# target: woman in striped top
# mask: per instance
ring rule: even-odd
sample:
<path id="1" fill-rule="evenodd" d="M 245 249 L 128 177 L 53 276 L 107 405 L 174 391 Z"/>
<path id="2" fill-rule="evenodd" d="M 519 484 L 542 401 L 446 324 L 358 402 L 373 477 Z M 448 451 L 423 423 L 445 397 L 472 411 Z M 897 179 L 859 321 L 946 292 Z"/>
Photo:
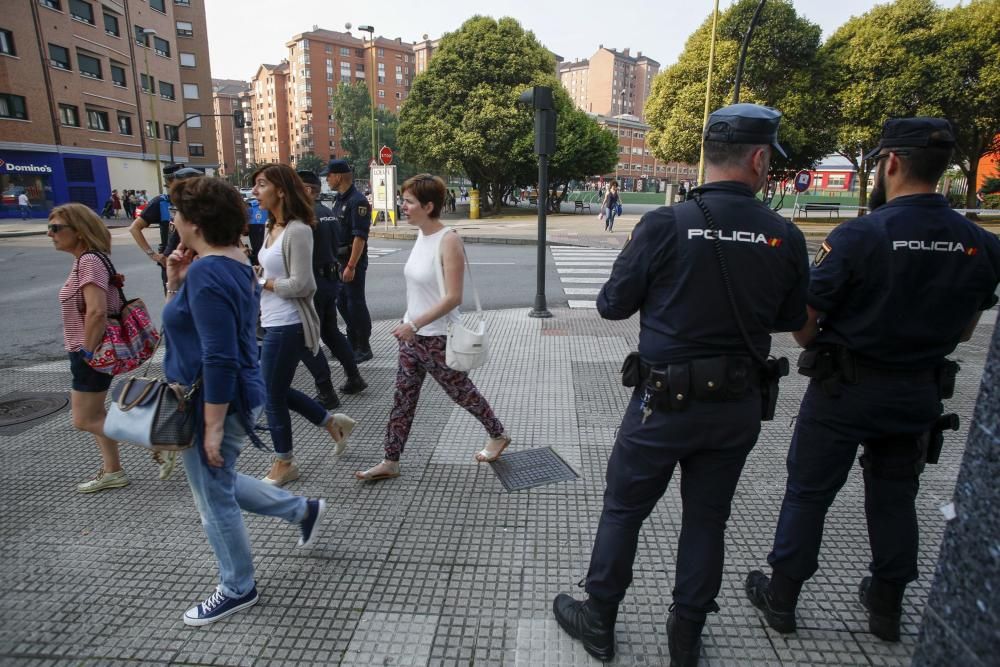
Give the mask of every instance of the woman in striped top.
<path id="1" fill-rule="evenodd" d="M 87 363 L 104 337 L 108 312 L 118 313 L 123 305 L 118 292 L 105 265 L 97 253 L 109 254 L 111 249 L 111 234 L 95 213 L 83 204 L 71 203 L 54 208 L 49 217 L 48 235 L 56 249 L 73 255 L 74 259 L 68 278 L 59 293 L 64 330 L 64 345 L 69 357 L 72 375 L 71 408 L 74 428 L 93 434 L 102 456 L 102 466 L 95 478 L 77 486 L 78 492 L 87 493 L 126 486 L 129 482 L 120 464 L 118 443 L 104 436 L 105 398 L 113 376 L 95 371 Z"/>

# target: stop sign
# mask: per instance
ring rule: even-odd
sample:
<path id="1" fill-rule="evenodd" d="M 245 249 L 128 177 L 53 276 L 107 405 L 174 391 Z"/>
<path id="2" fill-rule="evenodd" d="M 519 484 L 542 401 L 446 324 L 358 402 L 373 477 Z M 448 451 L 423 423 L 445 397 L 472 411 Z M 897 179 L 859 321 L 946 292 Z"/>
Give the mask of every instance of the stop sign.
<path id="1" fill-rule="evenodd" d="M 393 151 L 387 146 L 383 146 L 379 152 L 379 157 L 383 165 L 387 165 L 391 163 L 393 155 Z"/>

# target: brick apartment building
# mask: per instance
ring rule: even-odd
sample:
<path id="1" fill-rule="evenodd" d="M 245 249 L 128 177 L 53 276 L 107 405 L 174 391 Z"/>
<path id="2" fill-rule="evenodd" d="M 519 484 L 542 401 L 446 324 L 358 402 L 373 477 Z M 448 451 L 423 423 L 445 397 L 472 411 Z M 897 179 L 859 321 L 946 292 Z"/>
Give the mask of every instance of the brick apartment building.
<path id="1" fill-rule="evenodd" d="M 244 129 L 236 128 L 234 122 L 229 118 L 216 118 L 215 129 L 216 141 L 220 163 L 219 174 L 223 176 L 239 175 L 247 170 L 247 156 L 244 144 Z M 236 80 L 212 79 L 212 90 L 213 112 L 218 116 L 227 115 L 231 116 L 234 112 L 243 110 L 243 102 L 249 90 L 247 82 Z"/>
<path id="2" fill-rule="evenodd" d="M 650 93 L 653 80 L 659 71 L 660 64 L 639 51 L 635 56 L 631 56 L 629 47 L 620 52 L 600 45 L 597 51 L 588 59 L 560 63 L 558 70 L 559 79 L 578 108 L 587 112 L 607 116 L 627 114 L 643 118 L 645 103 Z"/>
<path id="3" fill-rule="evenodd" d="M 252 114 L 248 117 L 251 127 L 253 154 L 252 162 L 257 165 L 267 163 L 288 163 L 290 154 L 289 150 L 288 109 L 287 82 L 289 66 L 288 62 L 284 61 L 278 65 L 261 64 L 250 83 Z"/>
<path id="4" fill-rule="evenodd" d="M 675 162 L 663 162 L 654 157 L 646 142 L 650 126 L 629 113 L 612 117 L 596 114 L 595 119 L 600 125 L 619 137 L 619 161 L 614 173 L 602 175 L 603 181 L 617 180 L 624 191 L 661 191 L 666 183 L 678 184 L 683 181 L 697 181 L 697 165 Z"/>
<path id="5" fill-rule="evenodd" d="M 27 193 L 36 216 L 45 216 L 54 205 L 76 200 L 99 210 L 112 188 L 155 190 L 157 182 L 154 158 L 157 152 L 166 165 L 170 151 L 167 139 L 173 138 L 176 160 L 210 168 L 218 164 L 213 124 L 204 121 L 201 127 L 179 127 L 188 113 L 211 113 L 209 60 L 203 0 L 6 0 L 0 20 L 0 190 L 3 194 L 0 216 L 16 215 L 17 195 Z"/>

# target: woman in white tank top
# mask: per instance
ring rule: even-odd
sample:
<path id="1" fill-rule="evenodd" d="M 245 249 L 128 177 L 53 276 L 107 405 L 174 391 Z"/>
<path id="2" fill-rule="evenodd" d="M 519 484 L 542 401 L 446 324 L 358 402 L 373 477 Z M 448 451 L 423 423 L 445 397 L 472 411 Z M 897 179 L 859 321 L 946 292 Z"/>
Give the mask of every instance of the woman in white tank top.
<path id="1" fill-rule="evenodd" d="M 398 477 L 400 473 L 399 459 L 407 441 L 424 379 L 428 372 L 453 400 L 480 421 L 489 436 L 487 443 L 474 457 L 477 462 L 495 461 L 510 443 L 510 439 L 488 403 L 466 373 L 450 369 L 445 363 L 445 348 L 449 322 L 457 321 L 463 292 L 464 266 L 464 247 L 458 235 L 444 226 L 439 219 L 445 200 L 446 187 L 441 178 L 422 173 L 406 181 L 402 187 L 402 207 L 409 223 L 420 230 L 404 270 L 408 308 L 401 323 L 392 332 L 399 342 L 399 361 L 393 407 L 390 413 L 384 445 L 385 459 L 369 470 L 354 473 L 358 480 L 372 481 Z M 439 258 L 444 272 L 445 294 L 441 294 L 436 275 L 435 258 Z"/>

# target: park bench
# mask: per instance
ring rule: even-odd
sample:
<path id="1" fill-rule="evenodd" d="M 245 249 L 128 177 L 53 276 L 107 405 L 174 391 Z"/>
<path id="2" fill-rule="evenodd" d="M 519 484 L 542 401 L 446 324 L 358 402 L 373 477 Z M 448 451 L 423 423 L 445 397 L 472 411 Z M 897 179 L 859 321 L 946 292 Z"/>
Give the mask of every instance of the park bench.
<path id="1" fill-rule="evenodd" d="M 590 213 L 591 209 L 590 202 L 584 202 L 580 200 L 575 200 L 574 205 L 574 214 L 578 212 L 585 212 Z"/>
<path id="2" fill-rule="evenodd" d="M 798 206 L 796 214 L 801 213 L 807 214 L 812 211 L 822 211 L 829 212 L 831 217 L 840 211 L 840 202 L 832 202 L 830 203 L 808 203 Z"/>

